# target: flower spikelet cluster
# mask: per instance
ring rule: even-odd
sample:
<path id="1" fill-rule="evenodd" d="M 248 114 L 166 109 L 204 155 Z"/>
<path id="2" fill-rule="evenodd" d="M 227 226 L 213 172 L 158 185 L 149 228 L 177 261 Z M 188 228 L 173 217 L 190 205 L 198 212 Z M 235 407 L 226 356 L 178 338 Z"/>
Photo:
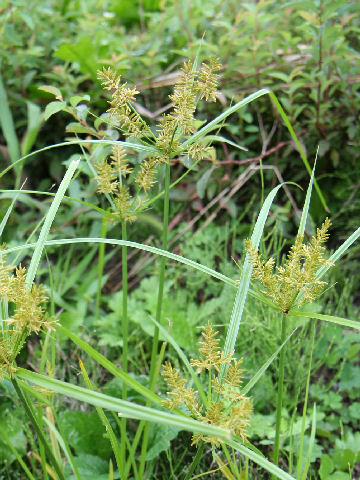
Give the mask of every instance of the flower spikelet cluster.
<path id="1" fill-rule="evenodd" d="M 115 208 L 115 215 L 125 222 L 134 220 L 138 209 L 142 209 L 148 197 L 149 190 L 156 182 L 156 175 L 159 164 L 169 163 L 171 159 L 180 152 L 182 142 L 195 132 L 195 111 L 199 100 L 216 101 L 216 90 L 219 76 L 216 72 L 220 71 L 220 63 L 214 57 L 207 63 L 203 63 L 199 69 L 194 68 L 192 61 L 184 62 L 179 80 L 175 85 L 173 92 L 169 97 L 173 105 L 171 113 L 164 114 L 154 133 L 137 112 L 134 103 L 139 92 L 133 87 L 121 82 L 121 77 L 109 67 L 98 71 L 98 76 L 105 90 L 111 93 L 109 113 L 118 121 L 120 131 L 126 136 L 134 137 L 141 143 L 145 143 L 154 147 L 155 153 L 144 159 L 134 173 L 128 178 L 132 171 L 126 158 L 126 152 L 118 145 L 114 146 L 109 160 L 106 158 L 98 162 L 95 167 L 97 173 L 98 191 L 103 194 L 112 195 Z M 204 158 L 215 158 L 215 151 L 212 147 L 194 142 L 183 153 L 198 162 Z M 132 189 L 124 183 L 129 180 L 135 181 Z M 130 191 L 135 191 L 135 199 L 131 197 Z"/>
<path id="2" fill-rule="evenodd" d="M 211 57 L 208 64 L 202 62 L 202 67 L 199 71 L 198 80 L 197 78 L 195 87 L 201 99 L 205 99 L 207 101 L 216 101 L 216 91 L 218 84 L 219 76 L 216 72 L 221 71 L 221 65 L 216 57 Z"/>
<path id="3" fill-rule="evenodd" d="M 97 190 L 101 193 L 113 195 L 115 214 L 123 221 L 127 221 L 131 222 L 135 220 L 134 209 L 134 201 L 129 192 L 129 188 L 125 184 L 126 177 L 132 172 L 132 170 L 127 159 L 127 151 L 120 145 L 114 145 L 110 157 L 110 163 L 107 158 L 103 159 L 95 165 L 97 175 L 95 178 L 98 184 Z"/>
<path id="4" fill-rule="evenodd" d="M 218 373 L 222 365 L 226 365 L 230 364 L 233 358 L 231 353 L 227 355 L 224 355 L 219 346 L 219 339 L 217 338 L 218 332 L 215 331 L 209 322 L 203 329 L 202 336 L 202 340 L 199 342 L 201 346 L 199 349 L 200 356 L 200 360 L 192 359 L 190 363 L 192 366 L 197 367 L 199 373 L 200 372 L 205 369 L 209 371 L 213 367 Z"/>
<path id="5" fill-rule="evenodd" d="M 21 349 L 28 335 L 33 332 L 37 334 L 42 330 L 49 330 L 54 328 L 56 322 L 47 315 L 44 304 L 47 300 L 43 287 L 33 284 L 29 287 L 26 281 L 26 269 L 20 266 L 16 268 L 7 266 L 5 253 L 0 250 L 0 299 L 4 312 L 13 312 L 8 317 L 3 319 L 3 323 L 0 335 L 0 379 L 6 371 L 10 376 L 15 372 L 14 360 Z M 14 274 L 10 273 L 14 270 Z"/>
<path id="6" fill-rule="evenodd" d="M 207 402 L 203 404 L 197 391 L 186 386 L 187 382 L 181 376 L 178 370 L 173 369 L 170 363 L 166 362 L 163 367 L 163 375 L 169 388 L 167 399 L 163 401 L 163 405 L 172 410 L 185 405 L 192 417 L 204 423 L 218 426 L 228 430 L 245 441 L 247 437 L 246 432 L 252 410 L 251 399 L 240 393 L 243 371 L 240 367 L 243 359 L 237 360 L 232 353 L 226 355 L 220 349 L 216 331 L 208 323 L 203 329 L 199 351 L 200 359 L 191 359 L 191 365 L 197 368 L 197 373 L 205 371 L 208 378 Z M 192 444 L 198 444 L 199 440 L 218 446 L 222 441 L 218 437 L 199 434 L 193 434 Z M 227 373 L 220 381 L 218 373 L 222 365 L 227 365 Z"/>
<path id="7" fill-rule="evenodd" d="M 147 124 L 135 110 L 133 104 L 135 102 L 138 92 L 135 87 L 131 88 L 127 86 L 127 83 L 121 84 L 121 76 L 112 71 L 110 67 L 106 68 L 108 69 L 98 70 L 98 78 L 100 79 L 104 89 L 111 91 L 111 100 L 109 101 L 110 107 L 107 111 L 118 120 L 125 136 L 140 136 L 147 133 L 150 130 Z"/>
<path id="8" fill-rule="evenodd" d="M 295 305 L 299 306 L 305 302 L 310 303 L 320 294 L 326 283 L 317 278 L 316 273 L 320 267 L 325 265 L 332 266 L 333 264 L 325 258 L 326 249 L 323 245 L 328 239 L 328 230 L 331 224 L 330 220 L 327 217 L 321 227 L 317 229 L 317 233 L 308 244 L 303 244 L 303 236 L 298 235 L 294 244 L 291 248 L 283 265 L 275 267 L 275 260 L 272 258 L 265 262 L 256 248 L 252 245 L 250 239 L 245 242 L 246 251 L 253 266 L 253 270 L 252 277 L 257 280 L 262 284 L 262 292 L 273 300 L 278 306 L 283 313 L 287 313 Z"/>
<path id="9" fill-rule="evenodd" d="M 217 59 L 211 58 L 209 64 L 203 63 L 199 70 L 195 70 L 190 60 L 184 63 L 180 77 L 174 88 L 173 94 L 169 96 L 173 104 L 173 111 L 169 114 L 163 116 L 163 120 L 158 127 L 158 134 L 156 140 L 156 147 L 165 154 L 161 158 L 166 161 L 166 157 L 169 153 L 178 149 L 180 145 L 180 139 L 189 135 L 195 132 L 194 124 L 195 120 L 194 116 L 198 100 L 203 98 L 207 101 L 216 101 L 216 91 L 219 76 L 215 72 L 221 68 Z M 197 151 L 196 161 L 204 158 L 209 152 L 208 148 L 200 145 Z"/>
<path id="10" fill-rule="evenodd" d="M 144 192 L 147 192 L 152 186 L 152 185 L 156 183 L 155 178 L 156 172 L 156 168 L 159 162 L 158 157 L 151 157 L 143 162 L 142 163 L 140 169 L 136 177 L 135 181 Z"/>
<path id="11" fill-rule="evenodd" d="M 190 146 L 187 151 L 187 155 L 188 159 L 192 157 L 195 161 L 199 161 L 205 158 L 210 158 L 208 159 L 213 160 L 215 157 L 215 150 L 213 147 L 207 146 L 203 144 L 197 143 L 195 143 Z"/>
<path id="12" fill-rule="evenodd" d="M 178 370 L 173 368 L 170 362 L 166 362 L 163 367 L 163 375 L 170 389 L 170 391 L 166 393 L 169 395 L 169 399 L 164 400 L 163 405 L 172 410 L 176 409 L 184 403 L 192 413 L 199 414 L 199 406 L 197 397 L 197 393 L 195 390 L 186 387 L 186 380 L 182 379 Z"/>

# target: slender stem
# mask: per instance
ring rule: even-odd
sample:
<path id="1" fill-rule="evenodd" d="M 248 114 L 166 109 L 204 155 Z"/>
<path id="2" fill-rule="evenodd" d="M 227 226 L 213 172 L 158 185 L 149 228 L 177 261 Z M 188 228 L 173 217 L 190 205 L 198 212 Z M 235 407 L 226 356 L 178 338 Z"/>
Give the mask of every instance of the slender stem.
<path id="1" fill-rule="evenodd" d="M 122 293 L 123 291 L 122 300 L 122 330 L 123 340 L 122 363 L 122 370 L 126 373 L 128 369 L 128 313 L 127 309 L 128 285 L 128 278 L 127 255 L 127 246 L 123 245 L 122 248 Z M 122 239 L 126 241 L 127 239 L 127 231 L 126 224 L 124 221 L 122 224 Z M 123 398 L 126 399 L 127 391 L 125 385 L 123 388 Z"/>
<path id="2" fill-rule="evenodd" d="M 162 249 L 165 250 L 167 249 L 169 215 L 169 202 L 170 180 L 170 161 L 166 162 L 165 184 L 165 188 L 163 221 L 162 244 Z M 159 334 L 159 328 L 155 326 L 150 365 L 150 388 L 153 392 L 157 379 L 156 368 L 158 352 Z M 165 274 L 165 257 L 161 257 L 160 263 L 159 282 L 156 315 L 157 322 L 161 324 L 161 318 L 163 298 Z M 141 457 L 139 471 L 139 477 L 143 478 L 149 434 L 150 423 L 146 423 L 144 430 L 141 452 Z"/>
<path id="3" fill-rule="evenodd" d="M 167 250 L 168 231 L 169 215 L 169 198 L 170 176 L 170 162 L 166 163 L 165 186 L 164 211 L 162 241 L 162 249 Z M 156 322 L 161 323 L 161 318 L 164 286 L 165 274 L 165 267 L 166 257 L 161 257 L 160 262 L 159 283 L 156 316 Z M 154 372 L 158 350 L 159 332 L 159 328 L 155 327 L 150 366 L 150 389 L 154 389 L 155 377 Z"/>
<path id="4" fill-rule="evenodd" d="M 123 339 L 122 362 L 122 369 L 126 374 L 128 370 L 128 314 L 127 307 L 128 285 L 127 256 L 127 248 L 124 244 L 122 247 L 122 333 Z M 121 420 L 121 438 L 120 451 L 121 465 L 125 465 L 125 461 L 126 439 L 127 435 L 126 430 L 126 419 L 124 416 Z M 122 221 L 122 239 L 127 241 L 127 233 L 126 222 Z M 127 387 L 125 383 L 123 383 L 122 394 L 122 399 L 126 401 L 127 395 Z"/>
<path id="5" fill-rule="evenodd" d="M 125 478 L 128 478 L 128 475 L 132 464 L 134 465 L 133 466 L 135 478 L 140 478 L 137 472 L 136 473 L 134 467 L 135 459 L 134 461 L 136 449 L 141 438 L 141 435 L 143 431 L 143 429 L 145 425 L 145 421 L 143 419 L 139 424 L 138 428 L 136 432 L 135 436 L 130 449 L 129 450 L 129 454 L 127 462 L 125 468 Z"/>
<path id="6" fill-rule="evenodd" d="M 312 319 L 311 328 L 311 346 L 308 371 L 306 386 L 305 396 L 303 409 L 302 424 L 301 431 L 300 444 L 298 458 L 296 473 L 296 478 L 300 479 L 301 478 L 303 458 L 304 437 L 306 417 L 307 408 L 309 391 L 312 361 L 312 357 L 313 353 L 315 339 L 316 327 L 316 321 Z"/>
<path id="7" fill-rule="evenodd" d="M 201 460 L 204 447 L 204 443 L 201 443 L 200 447 L 197 450 L 196 454 L 188 471 L 185 477 L 184 476 L 184 480 L 189 480 L 200 462 L 200 460 Z"/>
<path id="8" fill-rule="evenodd" d="M 39 425 L 34 412 L 25 392 L 23 392 L 18 383 L 16 378 L 12 378 L 12 383 L 19 398 L 37 434 L 39 439 L 43 446 L 47 455 L 55 470 L 60 480 L 65 480 L 64 475 L 48 443 L 45 438 L 43 433 Z"/>
<path id="9" fill-rule="evenodd" d="M 105 247 L 105 243 L 101 243 L 99 247 L 98 262 L 98 273 L 97 292 L 96 297 L 95 314 L 95 318 L 97 321 L 99 317 L 100 307 L 101 294 L 102 284 L 102 280 L 104 267 Z M 107 229 L 106 218 L 104 215 L 103 217 L 100 236 L 102 238 L 106 238 L 106 233 Z"/>
<path id="10" fill-rule="evenodd" d="M 274 457 L 273 461 L 275 465 L 278 465 L 279 459 L 279 451 L 280 437 L 281 425 L 282 403 L 283 394 L 284 376 L 285 352 L 285 346 L 281 349 L 279 363 L 278 386 L 277 406 L 276 415 L 276 427 L 274 449 Z M 281 335 L 280 344 L 284 343 L 286 336 L 286 315 L 284 314 L 282 318 L 281 331 Z"/>

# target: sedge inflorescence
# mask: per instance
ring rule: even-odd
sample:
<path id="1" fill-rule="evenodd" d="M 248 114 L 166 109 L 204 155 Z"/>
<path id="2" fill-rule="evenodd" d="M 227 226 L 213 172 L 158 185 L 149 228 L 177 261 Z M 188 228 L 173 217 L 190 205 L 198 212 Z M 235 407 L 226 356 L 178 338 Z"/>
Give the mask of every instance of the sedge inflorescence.
<path id="1" fill-rule="evenodd" d="M 16 357 L 25 343 L 26 339 L 32 332 L 38 333 L 42 330 L 48 330 L 54 328 L 56 322 L 46 314 L 44 303 L 48 300 L 42 285 L 37 286 L 34 283 L 28 287 L 26 280 L 26 270 L 23 266 L 14 267 L 6 264 L 6 256 L 3 245 L 0 251 L 0 297 L 1 307 L 0 352 L 0 379 L 6 373 L 11 376 L 16 370 L 15 361 Z"/>
<path id="2" fill-rule="evenodd" d="M 208 391 L 206 403 L 202 402 L 198 391 L 187 386 L 187 382 L 180 374 L 179 370 L 173 368 L 170 362 L 166 362 L 163 366 L 163 376 L 168 386 L 167 398 L 163 401 L 163 405 L 171 410 L 176 409 L 184 405 L 191 416 L 197 420 L 229 430 L 233 435 L 240 436 L 244 442 L 247 437 L 247 429 L 252 409 L 251 399 L 240 393 L 243 369 L 241 369 L 242 359 L 236 359 L 232 353 L 226 354 L 220 349 L 218 335 L 209 322 L 202 330 L 202 337 L 199 350 L 199 359 L 191 359 L 191 364 L 199 375 L 203 370 L 207 376 Z M 199 434 L 193 434 L 192 443 L 197 445 L 200 440 L 218 446 L 222 441 L 218 437 Z M 222 365 L 227 367 L 226 373 L 220 381 L 219 374 Z"/>
<path id="3" fill-rule="evenodd" d="M 144 159 L 132 175 L 133 167 L 129 166 L 128 152 L 121 146 L 115 144 L 109 159 L 105 158 L 95 165 L 99 192 L 112 195 L 114 200 L 114 212 L 122 221 L 131 222 L 135 220 L 137 214 L 147 200 L 148 192 L 156 182 L 157 168 L 163 163 L 169 163 L 171 159 L 180 152 L 197 161 L 206 157 L 214 158 L 214 148 L 200 142 L 192 143 L 182 152 L 181 143 L 196 131 L 195 122 L 195 112 L 199 100 L 216 101 L 220 64 L 216 58 L 212 58 L 196 70 L 190 61 L 184 63 L 179 79 L 174 88 L 173 92 L 169 97 L 173 106 L 172 112 L 163 115 L 161 122 L 157 125 L 155 133 L 134 108 L 136 97 L 139 93 L 135 87 L 130 87 L 125 83 L 121 83 L 121 76 L 112 71 L 110 67 L 97 72 L 105 90 L 111 92 L 108 113 L 115 122 L 123 135 L 136 141 L 154 147 L 154 153 Z M 129 178 L 134 181 L 134 185 L 130 186 Z"/>
<path id="4" fill-rule="evenodd" d="M 246 251 L 253 266 L 252 277 L 260 282 L 262 286 L 261 292 L 271 298 L 283 313 L 288 313 L 290 309 L 296 305 L 299 306 L 304 303 L 310 303 L 318 297 L 324 287 L 327 283 L 317 278 L 317 271 L 322 266 L 333 266 L 332 262 L 325 258 L 326 249 L 323 245 L 329 237 L 328 230 L 331 224 L 330 220 L 327 217 L 321 227 L 317 229 L 317 233 L 308 244 L 303 243 L 303 235 L 298 235 L 294 244 L 291 248 L 283 265 L 275 267 L 275 261 L 272 257 L 268 261 L 263 260 L 262 256 L 248 239 L 245 243 Z"/>

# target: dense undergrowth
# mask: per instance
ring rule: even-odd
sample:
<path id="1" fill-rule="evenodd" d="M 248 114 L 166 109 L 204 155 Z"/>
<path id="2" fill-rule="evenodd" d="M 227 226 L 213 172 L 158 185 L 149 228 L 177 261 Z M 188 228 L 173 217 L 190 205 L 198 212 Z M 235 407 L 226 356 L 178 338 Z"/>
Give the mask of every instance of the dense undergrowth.
<path id="1" fill-rule="evenodd" d="M 0 157 L 1 315 L 0 370 L 0 479 L 182 479 L 209 478 L 246 479 L 285 478 L 331 480 L 357 479 L 360 474 L 360 417 L 358 305 L 359 217 L 358 183 L 359 129 L 358 4 L 320 0 L 308 2 L 162 1 L 23 1 L 6 0 L 1 6 Z"/>

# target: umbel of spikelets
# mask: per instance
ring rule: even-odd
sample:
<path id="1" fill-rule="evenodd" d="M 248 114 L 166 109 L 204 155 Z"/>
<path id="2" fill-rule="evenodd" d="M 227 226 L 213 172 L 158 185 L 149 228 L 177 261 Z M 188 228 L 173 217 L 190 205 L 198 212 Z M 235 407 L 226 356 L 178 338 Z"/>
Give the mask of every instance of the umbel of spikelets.
<path id="1" fill-rule="evenodd" d="M 44 331 L 54 328 L 56 322 L 47 315 L 44 304 L 47 300 L 43 287 L 33 284 L 28 286 L 26 280 L 26 269 L 20 265 L 16 268 L 6 264 L 6 255 L 3 251 L 5 247 L 0 248 L 0 299 L 2 303 L 6 305 L 5 311 L 13 313 L 7 318 L 3 319 L 3 327 L 0 332 L 0 379 L 6 373 L 11 376 L 17 370 L 14 362 L 17 355 L 20 351 L 28 336 L 33 332 L 37 334 L 42 330 Z"/>
<path id="2" fill-rule="evenodd" d="M 219 346 L 218 334 L 209 323 L 202 328 L 202 337 L 199 350 L 199 359 L 191 359 L 191 365 L 195 367 L 198 374 L 204 371 L 208 378 L 206 384 L 211 384 L 211 392 L 208 392 L 208 404 L 201 403 L 199 393 L 195 390 L 187 386 L 187 381 L 181 377 L 179 370 L 173 368 L 169 361 L 163 365 L 163 375 L 168 387 L 167 398 L 163 401 L 163 405 L 172 410 L 184 405 L 191 416 L 196 419 L 205 423 L 219 426 L 228 430 L 233 434 L 241 437 L 244 442 L 247 437 L 247 429 L 252 409 L 251 399 L 240 393 L 243 371 L 240 367 L 243 359 L 237 360 L 232 353 L 225 355 Z M 222 442 L 218 437 L 199 434 L 194 434 L 191 443 L 197 445 L 200 440 L 213 445 L 218 445 Z M 222 365 L 227 365 L 227 372 L 220 382 L 219 371 Z"/>
<path id="3" fill-rule="evenodd" d="M 326 249 L 323 245 L 329 237 L 328 230 L 331 224 L 330 220 L 327 217 L 321 227 L 317 228 L 317 232 L 307 244 L 303 243 L 303 236 L 298 235 L 294 244 L 291 248 L 283 265 L 275 266 L 275 261 L 272 257 L 266 262 L 258 251 L 252 244 L 250 240 L 245 241 L 246 251 L 253 266 L 252 278 L 258 280 L 262 287 L 261 290 L 266 296 L 270 297 L 283 313 L 286 313 L 295 305 L 299 306 L 304 303 L 310 303 L 317 298 L 326 284 L 326 282 L 319 280 L 316 274 L 319 268 L 325 265 L 332 266 L 333 264 L 325 257 Z"/>
<path id="4" fill-rule="evenodd" d="M 217 59 L 211 58 L 208 62 L 195 69 L 190 61 L 184 63 L 178 82 L 175 84 L 173 92 L 169 97 L 174 107 L 171 112 L 163 116 L 154 133 L 137 112 L 135 108 L 136 97 L 139 93 L 135 87 L 130 87 L 125 83 L 121 83 L 121 77 L 109 67 L 98 72 L 98 77 L 101 81 L 103 88 L 111 93 L 108 112 L 116 121 L 121 131 L 125 136 L 134 138 L 141 142 L 145 141 L 155 147 L 156 153 L 142 161 L 134 175 L 129 176 L 132 170 L 127 159 L 127 152 L 118 145 L 114 146 L 109 161 L 105 158 L 95 165 L 97 173 L 98 192 L 113 196 L 114 212 L 121 221 L 134 221 L 138 210 L 143 206 L 147 199 L 148 192 L 155 183 L 158 166 L 163 163 L 168 163 L 175 154 L 180 150 L 182 141 L 195 132 L 195 112 L 198 101 L 202 99 L 206 101 L 216 101 L 218 80 L 221 67 Z M 197 161 L 207 157 L 212 159 L 214 155 L 214 149 L 200 143 L 190 144 L 187 150 L 183 153 Z M 126 185 L 129 179 L 134 181 L 133 186 Z M 136 199 L 132 195 L 132 191 Z"/>

